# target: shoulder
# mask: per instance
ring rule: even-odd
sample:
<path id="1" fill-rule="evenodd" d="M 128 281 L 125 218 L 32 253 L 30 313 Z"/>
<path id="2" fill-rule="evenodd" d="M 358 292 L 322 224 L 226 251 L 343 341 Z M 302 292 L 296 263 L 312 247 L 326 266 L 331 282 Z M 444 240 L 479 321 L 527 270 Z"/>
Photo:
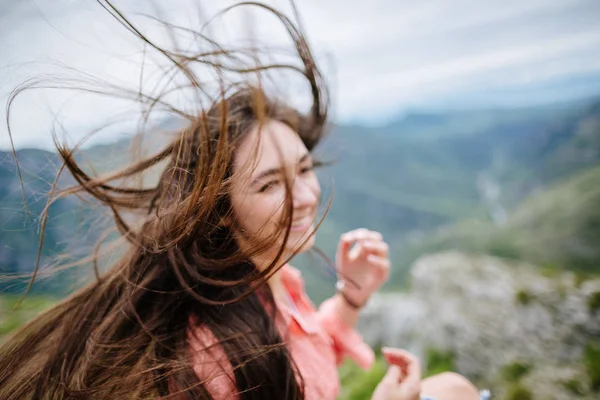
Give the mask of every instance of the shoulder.
<path id="1" fill-rule="evenodd" d="M 228 399 L 237 391 L 235 383 L 232 365 L 217 338 L 210 329 L 204 326 L 198 325 L 191 323 L 189 328 L 187 337 L 190 359 L 194 371 L 200 380 L 205 384 L 207 389 L 215 399 Z"/>
<path id="2" fill-rule="evenodd" d="M 218 363 L 229 362 L 225 352 L 219 343 L 219 341 L 210 329 L 204 326 L 195 324 L 193 321 L 188 328 L 187 338 L 189 351 L 195 366 L 210 361 Z"/>

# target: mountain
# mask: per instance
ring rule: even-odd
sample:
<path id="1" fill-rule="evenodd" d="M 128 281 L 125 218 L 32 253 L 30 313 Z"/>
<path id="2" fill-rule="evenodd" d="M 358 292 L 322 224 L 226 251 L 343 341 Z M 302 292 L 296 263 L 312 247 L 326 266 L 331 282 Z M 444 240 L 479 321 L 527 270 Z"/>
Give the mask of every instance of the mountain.
<path id="1" fill-rule="evenodd" d="M 470 224 L 486 227 L 490 232 L 498 227 L 512 227 L 521 209 L 537 209 L 537 205 L 526 206 L 525 199 L 600 165 L 600 99 L 526 108 L 482 110 L 416 111 L 404 115 L 379 128 L 354 125 L 336 125 L 317 151 L 318 156 L 333 163 L 319 172 L 323 187 L 324 205 L 333 191 L 334 202 L 317 236 L 319 245 L 325 253 L 333 256 L 340 233 L 359 227 L 365 227 L 382 232 L 392 249 L 394 268 L 391 285 L 397 287 L 406 285 L 409 263 L 424 250 L 441 247 L 430 243 L 457 244 L 459 240 L 438 239 L 449 230 L 469 230 Z M 45 198 L 59 166 L 55 153 L 40 150 L 22 149 L 17 155 L 23 171 L 29 214 L 24 211 L 22 196 L 12 154 L 8 151 L 0 154 L 0 274 L 30 271 L 35 262 L 39 233 L 39 215 L 45 205 Z M 42 260 L 47 263 L 56 255 L 65 251 L 72 255 L 89 252 L 93 243 L 108 225 L 106 211 L 85 205 L 76 198 L 59 200 L 51 207 Z M 126 161 L 129 142 L 123 141 L 86 148 L 81 155 L 99 171 L 113 170 Z M 312 258 L 300 257 L 295 262 L 304 270 L 309 292 L 318 299 L 331 288 L 333 277 L 314 265 L 321 263 Z M 19 286 L 0 283 L 0 290 L 17 290 Z M 466 243 L 480 237 L 464 235 Z M 155 141 L 145 147 L 157 150 Z M 75 279 L 62 279 L 60 286 Z M 551 229 L 541 223 L 538 229 Z M 47 290 L 57 290 L 51 284 Z"/>
<path id="2" fill-rule="evenodd" d="M 0 274 L 24 274 L 31 271 L 36 262 L 39 237 L 39 217 L 46 204 L 45 200 L 56 174 L 58 162 L 58 157 L 52 153 L 40 150 L 27 149 L 16 152 L 20 162 L 25 193 L 24 197 L 16 171 L 12 154 L 8 153 L 0 154 L 0 224 L 1 228 L 0 239 Z M 44 247 L 42 253 L 44 260 L 55 255 L 64 249 L 67 241 L 72 240 L 68 226 L 76 226 L 71 211 L 75 203 L 70 199 L 65 199 L 53 205 L 51 209 L 52 220 L 49 224 Z M 2 282 L 5 290 L 20 290 L 23 284 L 7 283 Z"/>
<path id="3" fill-rule="evenodd" d="M 335 154 L 340 161 L 324 174 L 325 181 L 333 177 L 335 185 L 335 200 L 323 228 L 322 243 L 328 254 L 334 254 L 337 233 L 362 226 L 381 231 L 391 245 L 394 268 L 391 285 L 396 287 L 405 285 L 409 266 L 418 256 L 428 249 L 446 249 L 430 243 L 438 241 L 436 231 L 466 221 L 472 221 L 492 227 L 504 225 L 511 214 L 531 195 L 600 164 L 600 101 L 586 103 L 573 103 L 536 108 L 463 111 L 432 114 L 411 114 L 384 127 L 367 131 L 358 127 L 338 127 L 324 147 L 324 154 Z M 478 238 L 475 233 L 460 243 Z M 447 239 L 448 244 L 458 245 L 458 240 Z M 456 233 L 450 230 L 449 238 Z"/>

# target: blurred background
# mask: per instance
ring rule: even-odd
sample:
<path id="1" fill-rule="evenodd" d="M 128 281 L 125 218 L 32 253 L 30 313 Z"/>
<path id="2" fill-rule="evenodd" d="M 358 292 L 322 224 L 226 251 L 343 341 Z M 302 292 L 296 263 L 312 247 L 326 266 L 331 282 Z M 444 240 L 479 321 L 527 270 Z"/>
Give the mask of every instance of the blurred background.
<path id="1" fill-rule="evenodd" d="M 327 194 L 334 192 L 333 205 L 317 237 L 320 248 L 332 258 L 341 233 L 362 226 L 382 233 L 392 249 L 393 272 L 381 295 L 371 300 L 360 323 L 360 331 L 373 346 L 390 345 L 408 348 L 422 357 L 427 373 L 456 370 L 505 399 L 591 399 L 600 397 L 600 22 L 600 4 L 597 0 L 455 1 L 433 0 L 426 2 L 375 0 L 351 5 L 341 1 L 300 0 L 296 6 L 331 90 L 333 128 L 318 152 L 334 164 L 319 172 Z M 6 102 L 12 90 L 28 78 L 49 77 L 62 86 L 77 87 L 83 72 L 117 84 L 146 86 L 159 81 L 160 65 L 150 63 L 150 53 L 94 1 L 58 0 L 25 1 L 0 3 L 0 100 Z M 74 144 L 93 129 L 133 110 L 132 103 L 53 87 L 24 93 L 15 100 L 10 116 L 12 137 L 23 175 L 26 209 L 6 124 L 0 125 L 0 275 L 17 275 L 32 272 L 38 253 L 41 213 L 60 164 L 53 148 L 51 129 Z M 18 311 L 11 311 L 28 280 L 0 280 L 0 338 L 92 276 L 90 268 L 50 273 L 54 266 L 88 253 L 108 225 L 105 212 L 68 197 L 51 206 L 42 253 L 42 277 Z M 115 169 L 124 163 L 137 124 L 124 117 L 85 143 L 79 156 L 100 172 Z M 272 46 L 290 45 L 279 23 L 258 13 L 240 13 L 214 28 L 213 35 L 235 45 L 249 32 Z M 182 0 L 151 4 L 124 0 L 114 3 L 135 18 L 150 14 L 186 26 L 218 12 L 217 4 Z M 308 293 L 318 303 L 332 293 L 334 278 L 320 258 L 302 256 L 295 263 L 303 269 Z M 367 399 L 385 369 L 382 361 L 368 374 L 343 365 L 344 399 Z M 177 129 L 177 120 L 158 114 L 152 125 L 157 132 Z M 158 41 L 169 39 L 152 20 L 138 19 L 148 34 Z M 291 83 L 287 95 L 301 107 L 302 101 Z M 289 13 L 288 1 L 267 1 Z M 157 150 L 157 142 L 147 142 L 147 150 Z M 186 104 L 185 95 L 172 100 Z"/>

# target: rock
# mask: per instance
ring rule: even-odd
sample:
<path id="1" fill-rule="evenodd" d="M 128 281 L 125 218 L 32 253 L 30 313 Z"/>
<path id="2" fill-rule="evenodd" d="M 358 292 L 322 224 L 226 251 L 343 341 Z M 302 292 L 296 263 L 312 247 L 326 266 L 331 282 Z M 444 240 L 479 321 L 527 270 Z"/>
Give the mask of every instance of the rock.
<path id="1" fill-rule="evenodd" d="M 520 363 L 529 367 L 527 375 L 517 380 L 534 391 L 538 390 L 544 393 L 562 393 L 561 398 L 567 398 L 564 380 L 587 382 L 587 377 L 581 363 L 585 346 L 590 340 L 600 337 L 600 311 L 589 310 L 589 297 L 600 291 L 600 279 L 585 281 L 579 285 L 573 274 L 568 272 L 545 276 L 534 266 L 486 256 L 471 256 L 456 252 L 449 252 L 422 257 L 413 265 L 411 293 L 405 294 L 387 294 L 375 298 L 365 311 L 358 328 L 370 343 L 404 347 L 417 353 L 425 363 L 426 349 L 433 349 L 453 354 L 456 371 L 484 385 L 489 386 L 503 393 L 512 382 L 503 375 L 508 366 Z"/>
<path id="2" fill-rule="evenodd" d="M 426 311 L 426 304 L 421 300 L 409 295 L 390 293 L 375 296 L 369 303 L 359 322 L 359 330 L 366 341 L 375 347 L 381 346 L 402 347 L 407 349 L 420 356 L 423 354 L 422 343 L 418 328 Z"/>

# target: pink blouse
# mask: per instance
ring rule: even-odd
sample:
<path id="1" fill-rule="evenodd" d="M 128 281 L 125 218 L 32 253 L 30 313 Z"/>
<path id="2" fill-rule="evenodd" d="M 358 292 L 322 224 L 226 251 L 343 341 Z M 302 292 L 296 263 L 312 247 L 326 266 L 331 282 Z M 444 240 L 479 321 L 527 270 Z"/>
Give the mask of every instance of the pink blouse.
<path id="1" fill-rule="evenodd" d="M 374 352 L 354 329 L 340 321 L 333 307 L 332 299 L 328 299 L 316 310 L 304 290 L 304 282 L 300 271 L 286 264 L 280 271 L 283 283 L 296 307 L 280 302 L 275 302 L 283 318 L 284 326 L 279 326 L 282 336 L 287 338 L 290 352 L 304 380 L 306 400 L 334 400 L 339 394 L 340 386 L 337 367 L 347 355 L 363 369 L 369 369 L 374 361 Z M 188 336 L 195 371 L 201 380 L 206 382 L 206 387 L 215 400 L 239 399 L 235 385 L 231 366 L 223 350 L 218 346 L 213 346 L 217 341 L 210 331 L 201 327 L 191 328 Z"/>

